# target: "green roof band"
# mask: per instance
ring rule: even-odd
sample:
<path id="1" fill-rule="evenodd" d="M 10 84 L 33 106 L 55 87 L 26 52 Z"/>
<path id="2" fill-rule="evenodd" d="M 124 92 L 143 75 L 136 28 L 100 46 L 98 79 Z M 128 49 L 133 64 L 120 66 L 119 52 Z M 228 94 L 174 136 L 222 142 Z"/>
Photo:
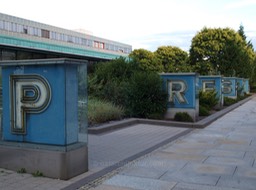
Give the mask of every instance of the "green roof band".
<path id="1" fill-rule="evenodd" d="M 101 52 L 90 50 L 80 48 L 76 48 L 72 47 L 59 45 L 48 43 L 35 41 L 22 39 L 20 38 L 12 37 L 8 36 L 0 35 L 0 45 L 4 45 L 16 47 L 20 47 L 32 49 L 49 51 L 52 52 L 62 53 L 76 55 L 82 56 L 89 57 L 104 59 L 114 59 L 121 56 L 126 57 L 127 57 L 127 55 L 123 55 L 113 54 Z"/>

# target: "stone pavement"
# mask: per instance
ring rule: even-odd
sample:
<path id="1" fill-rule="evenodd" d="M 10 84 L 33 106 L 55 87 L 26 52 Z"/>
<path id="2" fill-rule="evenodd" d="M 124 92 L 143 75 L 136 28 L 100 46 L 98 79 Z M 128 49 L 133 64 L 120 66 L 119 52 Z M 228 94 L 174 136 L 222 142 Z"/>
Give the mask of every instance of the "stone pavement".
<path id="1" fill-rule="evenodd" d="M 164 146 L 116 171 L 113 175 L 104 179 L 95 187 L 91 190 L 130 190 L 134 189 L 157 190 L 218 190 L 256 190 L 256 184 L 256 98 L 253 99 L 217 120 L 207 127 L 203 129 L 196 129 L 189 134 L 178 139 Z M 87 185 L 79 189 L 88 189 Z"/>

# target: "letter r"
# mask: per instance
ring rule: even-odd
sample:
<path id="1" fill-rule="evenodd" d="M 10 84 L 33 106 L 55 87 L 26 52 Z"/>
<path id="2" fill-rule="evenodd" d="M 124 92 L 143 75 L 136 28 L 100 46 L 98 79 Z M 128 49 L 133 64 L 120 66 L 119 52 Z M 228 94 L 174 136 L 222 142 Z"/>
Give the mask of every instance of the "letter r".
<path id="1" fill-rule="evenodd" d="M 10 100 L 11 106 L 11 129 L 13 133 L 18 134 L 26 134 L 26 118 L 27 114 L 32 113 L 39 113 L 45 110 L 48 106 L 50 102 L 51 98 L 51 89 L 49 84 L 45 78 L 39 75 L 10 75 L 10 90 L 11 96 Z"/>
<path id="2" fill-rule="evenodd" d="M 185 96 L 185 92 L 187 89 L 186 83 L 182 80 L 169 80 L 168 83 L 168 89 L 169 99 L 168 101 L 172 103 L 174 103 L 174 98 L 176 98 L 176 100 L 177 100 L 179 104 L 186 104 L 188 103 Z"/>

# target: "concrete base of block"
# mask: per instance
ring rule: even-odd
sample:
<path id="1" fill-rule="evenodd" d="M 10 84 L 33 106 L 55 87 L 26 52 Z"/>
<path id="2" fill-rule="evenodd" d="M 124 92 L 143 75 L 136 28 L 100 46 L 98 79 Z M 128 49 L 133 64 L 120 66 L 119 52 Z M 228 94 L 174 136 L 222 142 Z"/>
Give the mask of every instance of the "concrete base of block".
<path id="1" fill-rule="evenodd" d="M 0 168 L 3 168 L 15 171 L 25 169 L 27 173 L 34 173 L 39 172 L 43 174 L 43 176 L 65 180 L 69 179 L 87 171 L 88 171 L 88 151 L 87 144 L 83 143 L 78 143 L 74 145 L 59 148 L 55 146 L 45 145 L 36 145 L 30 144 L 20 143 L 0 142 Z"/>

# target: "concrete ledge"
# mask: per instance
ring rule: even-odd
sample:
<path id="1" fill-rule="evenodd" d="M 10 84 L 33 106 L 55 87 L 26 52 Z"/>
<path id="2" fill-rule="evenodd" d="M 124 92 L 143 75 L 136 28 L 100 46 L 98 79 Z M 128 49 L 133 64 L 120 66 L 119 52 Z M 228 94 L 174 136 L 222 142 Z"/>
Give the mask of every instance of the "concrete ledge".
<path id="1" fill-rule="evenodd" d="M 88 128 L 88 133 L 91 134 L 98 134 L 112 131 L 113 130 L 118 129 L 137 124 L 148 124 L 165 126 L 172 127 L 176 127 L 197 128 L 203 128 L 207 126 L 214 121 L 219 118 L 236 108 L 240 106 L 255 97 L 256 97 L 256 95 L 252 95 L 252 96 L 246 98 L 230 106 L 211 115 L 197 122 L 192 123 L 188 122 L 181 122 L 162 120 L 144 119 L 136 118 L 132 118 L 107 124 L 102 125 L 99 127 Z"/>
<path id="2" fill-rule="evenodd" d="M 91 134 L 98 134 L 107 132 L 117 129 L 126 127 L 137 124 L 138 123 L 138 119 L 134 118 L 130 118 L 130 119 L 123 120 L 121 121 L 117 121 L 112 123 L 106 124 L 100 125 L 102 126 L 96 127 L 88 128 L 88 133 Z"/>
<path id="3" fill-rule="evenodd" d="M 85 172 L 88 171 L 88 149 L 86 143 L 84 146 L 80 146 L 76 148 L 69 151 L 57 151 L 24 147 L 5 145 L 0 145 L 0 168 L 11 169 L 9 170 L 17 171 L 23 168 L 26 169 L 26 173 L 34 173 L 38 171 L 41 172 L 44 176 L 54 178 L 65 180 L 69 179 Z"/>

